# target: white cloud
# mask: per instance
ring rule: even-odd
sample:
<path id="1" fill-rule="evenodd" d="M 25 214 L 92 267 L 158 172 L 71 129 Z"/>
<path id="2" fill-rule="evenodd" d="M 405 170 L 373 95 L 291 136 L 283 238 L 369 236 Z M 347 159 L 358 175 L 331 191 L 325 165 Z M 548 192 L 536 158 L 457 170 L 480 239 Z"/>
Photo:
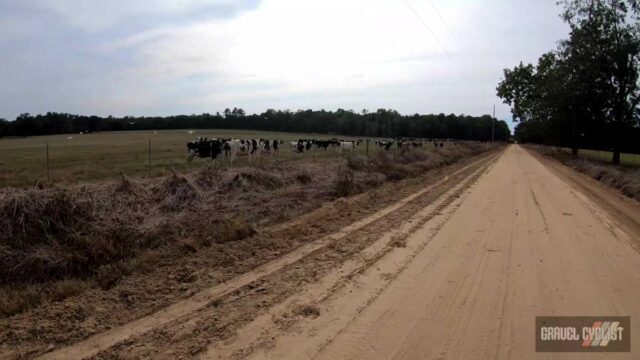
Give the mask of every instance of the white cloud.
<path id="1" fill-rule="evenodd" d="M 495 95 L 495 88 L 504 68 L 516 65 L 520 60 L 533 61 L 567 33 L 553 1 L 515 0 L 407 0 L 409 6 L 402 0 L 358 0 L 342 1 L 264 0 L 258 7 L 230 16 L 188 16 L 213 6 L 234 8 L 241 2 L 227 1 L 101 1 L 43 0 L 46 7 L 90 38 L 80 52 L 71 52 L 73 68 L 62 63 L 68 91 L 64 96 L 56 94 L 40 104 L 26 101 L 20 111 L 78 111 L 117 115 L 210 112 L 233 106 L 241 106 L 250 111 L 261 111 L 269 107 L 298 108 L 367 108 L 390 107 L 406 113 L 453 112 L 479 115 L 490 111 L 493 104 L 499 102 Z M 21 84 L 26 84 L 34 69 L 14 63 L 5 72 L 24 74 Z M 149 26 L 128 28 L 126 23 L 145 18 Z M 47 52 L 67 51 L 45 47 L 41 49 L 45 62 Z M 509 116 L 507 106 L 498 106 L 498 115 Z M 74 67 L 83 70 L 84 78 L 72 76 Z M 39 91 L 61 87 L 44 82 Z M 56 109 L 44 108 L 52 103 L 60 104 Z M 94 69 L 93 73 L 86 75 L 86 67 Z M 6 98 L 16 99 L 16 90 Z M 21 104 L 11 103 L 12 110 Z M 0 94 L 7 94 L 8 85 Z M 21 95 L 30 89 L 20 89 Z"/>
<path id="2" fill-rule="evenodd" d="M 169 84 L 191 76 L 207 74 L 213 76 L 217 85 L 232 87 L 225 97 L 230 100 L 239 94 L 241 100 L 250 101 L 251 87 L 256 84 L 275 84 L 275 90 L 283 96 L 310 93 L 314 91 L 358 91 L 365 87 L 416 81 L 431 66 L 433 74 L 447 74 L 437 69 L 450 61 L 434 39 L 428 36 L 420 23 L 401 1 L 377 0 L 305 2 L 289 0 L 266 1 L 259 10 L 228 21 L 224 20 L 196 23 L 188 26 L 158 29 L 134 35 L 111 43 L 107 48 L 112 51 L 134 48 L 136 64 L 127 74 L 143 81 L 159 81 Z M 220 96 L 218 88 L 210 95 L 200 94 L 204 99 Z M 261 96 L 270 89 L 259 89 L 254 95 Z"/>
<path id="3" fill-rule="evenodd" d="M 186 13 L 213 6 L 233 6 L 240 2 L 231 0 L 113 0 L 40 0 L 33 3 L 34 7 L 47 9 L 61 16 L 72 26 L 88 31 L 102 31 L 120 24 L 126 21 L 139 21 L 143 18 L 147 18 L 164 15 L 169 15 L 173 17 L 178 17 Z"/>

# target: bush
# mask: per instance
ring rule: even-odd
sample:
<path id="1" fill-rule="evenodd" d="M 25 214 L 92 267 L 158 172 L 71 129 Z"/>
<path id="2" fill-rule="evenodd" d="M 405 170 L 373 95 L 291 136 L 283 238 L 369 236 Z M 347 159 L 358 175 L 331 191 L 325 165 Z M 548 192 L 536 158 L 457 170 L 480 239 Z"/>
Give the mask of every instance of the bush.
<path id="1" fill-rule="evenodd" d="M 339 170 L 333 183 L 333 188 L 335 195 L 339 197 L 343 197 L 348 196 L 354 193 L 356 188 L 354 172 L 347 168 Z"/>

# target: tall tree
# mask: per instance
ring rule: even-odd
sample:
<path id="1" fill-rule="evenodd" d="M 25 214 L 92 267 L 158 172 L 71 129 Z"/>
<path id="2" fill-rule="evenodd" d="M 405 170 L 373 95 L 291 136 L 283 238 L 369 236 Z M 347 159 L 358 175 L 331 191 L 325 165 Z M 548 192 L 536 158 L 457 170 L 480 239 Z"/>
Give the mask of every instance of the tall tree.
<path id="1" fill-rule="evenodd" d="M 529 124 L 520 128 L 518 136 L 535 133 L 535 139 L 572 147 L 575 156 L 580 146 L 608 147 L 613 150 L 613 162 L 619 165 L 621 149 L 635 146 L 632 134 L 638 134 L 640 92 L 638 73 L 640 69 L 640 11 L 637 0 L 563 0 L 558 3 L 563 6 L 562 18 L 569 24 L 571 30 L 569 38 L 560 42 L 558 49 L 541 57 L 536 68 L 521 64 L 512 70 L 505 70 L 505 76 L 498 86 L 498 95 L 511 107 L 515 119 Z"/>
<path id="2" fill-rule="evenodd" d="M 581 94 L 589 104 L 588 108 L 593 125 L 603 124 L 607 127 L 608 142 L 613 150 L 613 162 L 619 165 L 621 148 L 630 141 L 626 136 L 633 128 L 638 126 L 638 118 L 636 112 L 640 98 L 640 88 L 638 84 L 638 72 L 640 68 L 640 27 L 638 6 L 636 0 L 563 0 L 564 7 L 563 18 L 571 26 L 571 36 L 563 45 L 568 60 L 574 70 L 575 78 L 582 83 Z"/>

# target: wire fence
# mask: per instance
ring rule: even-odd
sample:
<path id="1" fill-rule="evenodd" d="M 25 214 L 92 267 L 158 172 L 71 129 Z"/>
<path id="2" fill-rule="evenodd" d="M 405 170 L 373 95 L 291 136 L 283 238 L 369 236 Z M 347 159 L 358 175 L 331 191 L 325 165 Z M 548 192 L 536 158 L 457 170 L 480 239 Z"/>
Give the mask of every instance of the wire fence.
<path id="1" fill-rule="evenodd" d="M 253 155 L 250 160 L 246 154 L 241 153 L 233 159 L 220 154 L 215 160 L 210 158 L 188 157 L 186 141 L 175 142 L 148 138 L 109 144 L 73 143 L 70 139 L 67 143 L 58 141 L 33 143 L 28 146 L 0 149 L 0 153 L 9 155 L 0 159 L 0 186 L 28 186 L 43 182 L 58 184 L 86 183 L 115 178 L 122 176 L 151 178 L 176 173 L 185 173 L 194 171 L 214 162 L 221 167 L 259 166 L 268 163 L 283 161 L 318 161 L 331 158 L 344 158 L 356 155 L 369 155 L 381 150 L 368 138 L 352 151 L 342 152 L 335 148 L 306 150 L 302 153 L 291 151 L 290 142 L 298 140 L 283 141 L 276 153 Z"/>

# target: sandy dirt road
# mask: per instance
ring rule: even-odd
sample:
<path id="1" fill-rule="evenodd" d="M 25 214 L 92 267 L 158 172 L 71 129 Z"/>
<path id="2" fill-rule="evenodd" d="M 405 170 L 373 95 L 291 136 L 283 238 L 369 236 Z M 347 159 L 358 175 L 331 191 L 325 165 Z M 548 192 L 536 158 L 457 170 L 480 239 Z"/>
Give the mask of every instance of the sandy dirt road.
<path id="1" fill-rule="evenodd" d="M 631 329 L 640 329 L 640 238 L 634 222 L 640 212 L 638 204 L 625 201 L 603 188 L 598 190 L 598 201 L 592 201 L 582 187 L 598 185 L 585 183 L 579 186 L 548 161 L 516 145 L 503 152 L 485 155 L 391 205 L 246 274 L 202 292 L 161 311 L 44 355 L 51 359 L 98 358 L 301 359 L 588 359 L 611 358 L 610 354 L 536 354 L 534 331 L 535 315 L 631 316 Z M 614 354 L 616 359 L 640 359 L 640 333 L 632 331 L 632 353 Z M 601 204 L 603 200 L 621 202 L 611 209 Z"/>
<path id="2" fill-rule="evenodd" d="M 214 344 L 202 358 L 381 359 L 578 359 L 612 358 L 611 354 L 535 353 L 534 331 L 535 315 L 587 316 L 614 315 L 631 316 L 631 329 L 640 329 L 640 255 L 633 246 L 640 240 L 639 235 L 623 231 L 609 215 L 579 191 L 573 188 L 525 150 L 512 145 L 478 180 L 468 191 L 442 211 L 443 217 L 425 222 L 408 236 L 405 245 L 390 252 L 334 292 L 322 295 L 323 280 L 290 299 L 290 303 L 316 301 L 317 309 L 313 315 L 286 326 L 277 326 L 278 308 L 271 309 L 270 316 L 257 319 L 239 331 L 237 336 L 223 344 Z M 631 331 L 631 353 L 613 354 L 616 359 L 640 359 L 640 332 Z"/>

